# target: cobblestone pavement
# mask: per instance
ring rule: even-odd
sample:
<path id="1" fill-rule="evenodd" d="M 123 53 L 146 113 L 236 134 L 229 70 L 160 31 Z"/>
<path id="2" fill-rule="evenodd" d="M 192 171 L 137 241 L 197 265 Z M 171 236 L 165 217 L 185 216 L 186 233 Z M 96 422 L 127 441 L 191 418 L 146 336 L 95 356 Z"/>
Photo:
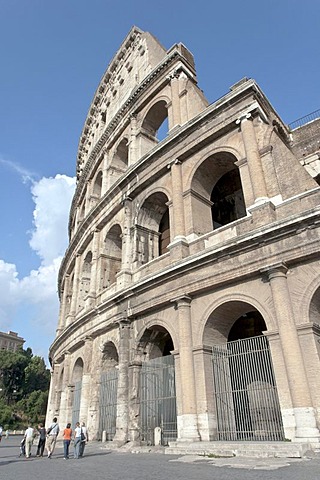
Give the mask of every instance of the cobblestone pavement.
<path id="1" fill-rule="evenodd" d="M 258 459 L 237 457 L 233 458 L 212 458 L 189 455 L 185 456 L 169 455 L 158 453 L 132 453 L 106 450 L 100 442 L 90 442 L 86 447 L 84 458 L 78 460 L 71 458 L 67 460 L 63 459 L 61 443 L 57 446 L 52 459 L 34 457 L 35 449 L 33 445 L 32 456 L 28 459 L 19 456 L 20 437 L 12 437 L 8 439 L 3 438 L 0 444 L 0 480 L 54 480 L 58 479 L 77 480 L 81 479 L 92 480 L 202 480 L 281 480 L 320 480 L 320 458 L 288 459 Z"/>

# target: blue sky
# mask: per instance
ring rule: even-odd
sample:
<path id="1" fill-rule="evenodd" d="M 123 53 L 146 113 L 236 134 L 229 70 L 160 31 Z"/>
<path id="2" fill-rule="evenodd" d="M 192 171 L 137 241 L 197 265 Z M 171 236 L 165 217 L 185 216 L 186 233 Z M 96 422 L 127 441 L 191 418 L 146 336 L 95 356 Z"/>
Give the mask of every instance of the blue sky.
<path id="1" fill-rule="evenodd" d="M 289 123 L 320 108 L 319 88 L 320 2 L 316 0 L 254 0 L 219 2 L 213 0 L 192 2 L 182 1 L 125 0 L 117 2 L 105 0 L 0 0 L 0 183 L 1 187 L 0 298 L 0 331 L 14 330 L 26 339 L 26 343 L 35 353 L 47 358 L 48 349 L 54 338 L 58 314 L 56 279 L 60 262 L 66 248 L 68 214 L 75 183 L 74 177 L 78 141 L 92 97 L 107 66 L 133 25 L 154 34 L 168 50 L 174 43 L 183 42 L 194 55 L 200 86 L 211 103 L 229 91 L 230 86 L 245 76 L 255 79 L 285 122 Z"/>

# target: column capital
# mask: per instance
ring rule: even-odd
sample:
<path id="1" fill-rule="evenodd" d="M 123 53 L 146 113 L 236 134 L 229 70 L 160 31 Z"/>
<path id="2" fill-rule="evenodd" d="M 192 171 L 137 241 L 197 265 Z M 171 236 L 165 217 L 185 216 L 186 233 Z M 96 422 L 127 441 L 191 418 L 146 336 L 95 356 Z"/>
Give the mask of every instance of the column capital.
<path id="1" fill-rule="evenodd" d="M 189 306 L 190 308 L 192 299 L 189 295 L 185 294 L 182 294 L 182 295 L 171 300 L 172 303 L 175 303 L 176 307 L 179 308 L 182 306 Z"/>
<path id="2" fill-rule="evenodd" d="M 251 119 L 252 120 L 253 118 L 251 113 L 249 113 L 251 112 L 242 114 L 237 118 L 236 123 L 237 125 L 243 123 L 241 122 L 247 120 Z"/>
<path id="3" fill-rule="evenodd" d="M 279 263 L 265 267 L 259 271 L 263 274 L 265 274 L 268 276 L 268 280 L 271 280 L 272 278 L 281 277 L 286 277 L 287 275 L 288 269 L 287 265 L 283 262 L 279 262 Z"/>
<path id="4" fill-rule="evenodd" d="M 170 161 L 167 165 L 167 169 L 171 169 L 173 165 L 181 165 L 182 163 L 182 161 L 178 159 L 174 159 Z"/>

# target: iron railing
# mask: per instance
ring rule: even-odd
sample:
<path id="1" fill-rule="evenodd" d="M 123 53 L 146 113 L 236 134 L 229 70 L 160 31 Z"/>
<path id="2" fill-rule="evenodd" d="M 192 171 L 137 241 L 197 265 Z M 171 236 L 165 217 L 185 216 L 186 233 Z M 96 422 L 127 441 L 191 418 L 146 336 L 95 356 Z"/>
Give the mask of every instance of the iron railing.
<path id="1" fill-rule="evenodd" d="M 176 399 L 175 376 L 174 357 L 169 355 L 164 357 L 157 358 L 142 364 L 140 379 L 140 432 L 141 440 L 149 445 L 154 445 L 154 431 L 156 427 L 160 427 L 162 434 L 162 444 L 167 445 L 169 441 L 177 439 L 177 420 Z"/>
<path id="2" fill-rule="evenodd" d="M 320 109 L 296 120 L 288 125 L 291 131 L 302 126 L 306 124 L 319 118 L 320 118 Z"/>
<path id="3" fill-rule="evenodd" d="M 99 424 L 98 435 L 101 440 L 102 438 L 102 434 L 105 430 L 106 434 L 106 441 L 112 441 L 115 435 L 116 431 L 117 400 L 118 371 L 116 369 L 112 369 L 108 371 L 101 374 L 100 394 L 99 409 Z"/>
<path id="4" fill-rule="evenodd" d="M 281 414 L 271 358 L 267 338 L 262 336 L 230 342 L 223 345 L 213 346 L 213 370 L 218 436 L 217 440 L 230 441 L 279 441 L 284 440 L 284 434 Z"/>

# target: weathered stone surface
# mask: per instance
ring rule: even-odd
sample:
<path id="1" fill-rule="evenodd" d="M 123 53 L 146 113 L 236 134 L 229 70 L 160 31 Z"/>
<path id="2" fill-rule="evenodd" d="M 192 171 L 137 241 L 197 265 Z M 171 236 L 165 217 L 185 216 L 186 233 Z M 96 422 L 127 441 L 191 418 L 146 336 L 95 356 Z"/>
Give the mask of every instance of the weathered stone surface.
<path id="1" fill-rule="evenodd" d="M 80 140 L 77 163 L 78 183 L 70 214 L 70 243 L 59 273 L 60 315 L 56 337 L 50 349 L 53 370 L 47 419 L 59 413 L 60 425 L 76 418 L 86 422 L 91 438 L 115 439 L 115 443 L 152 443 L 154 428 L 162 428 L 168 416 L 177 426 L 176 436 L 179 442 L 203 443 L 221 439 L 221 425 L 226 419 L 219 413 L 215 397 L 217 390 L 212 371 L 212 346 L 259 335 L 267 335 L 278 393 L 280 413 L 285 438 L 315 446 L 319 441 L 320 389 L 319 365 L 320 303 L 319 247 L 320 231 L 320 189 L 310 168 L 319 168 L 309 155 L 316 155 L 320 136 L 316 125 L 289 131 L 254 80 L 243 79 L 218 101 L 209 105 L 198 86 L 192 54 L 180 43 L 166 51 L 153 36 L 133 27 L 104 74 L 93 99 Z M 172 375 L 157 377 L 143 405 L 143 367 L 171 353 L 175 362 L 175 392 L 165 404 L 162 394 L 174 391 Z M 251 436 L 264 435 L 259 409 L 248 406 L 246 414 L 251 423 Z M 249 399 L 254 382 L 267 383 L 263 375 L 244 386 Z M 237 421 L 230 390 L 228 404 L 235 430 Z M 160 126 L 166 120 L 166 136 L 157 139 Z M 303 145 L 308 146 L 309 163 L 303 156 Z M 75 393 L 80 381 L 82 395 Z"/>

